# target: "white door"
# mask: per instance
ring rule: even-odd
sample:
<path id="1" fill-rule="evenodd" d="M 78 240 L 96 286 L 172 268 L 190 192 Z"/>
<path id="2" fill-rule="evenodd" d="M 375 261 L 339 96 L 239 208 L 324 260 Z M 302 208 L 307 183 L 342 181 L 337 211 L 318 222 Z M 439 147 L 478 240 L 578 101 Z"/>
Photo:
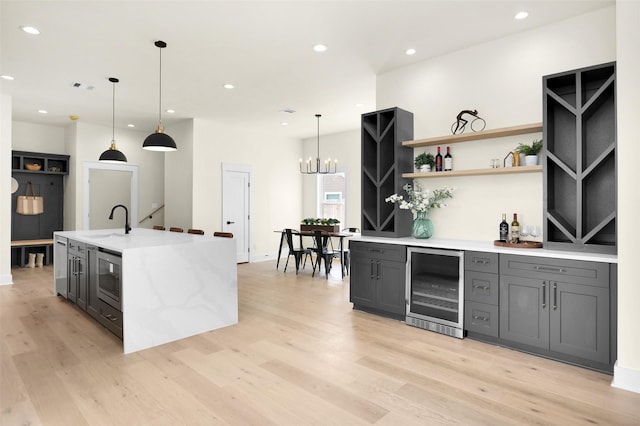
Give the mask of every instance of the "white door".
<path id="1" fill-rule="evenodd" d="M 224 232 L 232 232 L 236 241 L 237 255 L 237 263 L 249 262 L 250 258 L 249 254 L 250 248 L 250 193 L 251 171 L 250 166 L 242 165 L 222 164 L 222 184 L 223 188 L 222 201 L 222 228 Z"/>

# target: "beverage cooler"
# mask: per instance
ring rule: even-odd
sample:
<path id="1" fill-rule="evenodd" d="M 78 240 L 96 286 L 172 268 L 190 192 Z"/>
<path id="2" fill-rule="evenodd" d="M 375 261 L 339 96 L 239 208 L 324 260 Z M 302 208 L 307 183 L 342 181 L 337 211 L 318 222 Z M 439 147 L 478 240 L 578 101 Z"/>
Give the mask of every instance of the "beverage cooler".
<path id="1" fill-rule="evenodd" d="M 406 323 L 413 326 L 463 339 L 464 311 L 464 251 L 409 247 L 407 255 L 407 298 Z"/>

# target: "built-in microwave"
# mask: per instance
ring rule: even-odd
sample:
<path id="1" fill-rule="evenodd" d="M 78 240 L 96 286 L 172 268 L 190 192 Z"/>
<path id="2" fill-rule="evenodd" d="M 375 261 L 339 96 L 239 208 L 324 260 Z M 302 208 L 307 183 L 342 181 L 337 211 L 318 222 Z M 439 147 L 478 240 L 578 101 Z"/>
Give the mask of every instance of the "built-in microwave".
<path id="1" fill-rule="evenodd" d="M 99 250 L 96 256 L 96 278 L 97 282 L 96 285 L 98 298 L 113 307 L 121 311 L 122 307 L 121 292 L 122 288 L 121 283 L 122 278 L 121 271 L 122 259 L 119 254 Z"/>

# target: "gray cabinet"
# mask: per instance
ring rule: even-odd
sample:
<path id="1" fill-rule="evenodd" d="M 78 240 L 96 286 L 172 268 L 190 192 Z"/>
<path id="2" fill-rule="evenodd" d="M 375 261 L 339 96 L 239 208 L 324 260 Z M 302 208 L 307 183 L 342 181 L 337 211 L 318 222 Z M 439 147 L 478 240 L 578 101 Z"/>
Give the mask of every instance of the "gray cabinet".
<path id="1" fill-rule="evenodd" d="M 575 362 L 582 360 L 598 363 L 596 367 L 612 363 L 610 340 L 610 265 L 602 263 L 510 255 L 500 255 L 500 311 L 499 334 L 501 339 L 520 344 L 524 349 L 539 348 L 544 355 L 557 356 Z"/>
<path id="2" fill-rule="evenodd" d="M 412 150 L 403 147 L 401 142 L 413 139 L 413 114 L 398 107 L 364 114 L 361 118 L 362 127 L 361 154 L 362 169 L 361 180 L 361 203 L 362 207 L 361 228 L 362 235 L 370 236 L 401 237 L 410 235 L 412 216 L 408 210 L 400 210 L 397 204 L 385 202 L 385 199 L 395 193 L 402 194 L 404 185 L 412 181 L 402 177 L 402 172 L 412 168 L 413 157 Z"/>
<path id="3" fill-rule="evenodd" d="M 402 245 L 383 244 L 353 241 L 350 243 L 351 257 L 350 288 L 350 300 L 356 309 L 366 310 L 397 318 L 404 318 L 406 311 L 405 297 L 406 263 L 406 247 Z"/>
<path id="4" fill-rule="evenodd" d="M 93 246 L 87 246 L 87 255 L 88 275 L 86 309 L 89 314 L 94 318 L 100 320 L 100 313 L 97 287 L 98 279 L 97 275 L 98 267 L 96 253 L 97 255 L 98 248 Z"/>
<path id="5" fill-rule="evenodd" d="M 543 183 L 544 189 L 544 241 L 547 248 L 608 253 L 616 253 L 617 204 L 616 175 L 616 125 L 615 62 L 594 66 L 543 77 L 544 95 L 544 138 L 545 150 Z"/>
<path id="6" fill-rule="evenodd" d="M 68 240 L 67 244 L 68 260 L 68 276 L 67 299 L 78 305 L 81 309 L 86 310 L 87 306 L 88 276 L 88 266 L 86 253 L 87 249 L 86 244 L 72 240 Z"/>
<path id="7" fill-rule="evenodd" d="M 465 310 L 464 327 L 467 332 L 477 333 L 497 339 L 498 335 L 499 309 L 498 310 L 499 295 L 499 259 L 498 254 L 467 251 L 465 255 Z"/>
<path id="8" fill-rule="evenodd" d="M 67 238 L 57 236 L 55 237 L 54 252 L 54 278 L 55 294 L 60 295 L 66 298 L 67 297 L 68 279 L 68 274 L 67 269 L 68 263 Z"/>

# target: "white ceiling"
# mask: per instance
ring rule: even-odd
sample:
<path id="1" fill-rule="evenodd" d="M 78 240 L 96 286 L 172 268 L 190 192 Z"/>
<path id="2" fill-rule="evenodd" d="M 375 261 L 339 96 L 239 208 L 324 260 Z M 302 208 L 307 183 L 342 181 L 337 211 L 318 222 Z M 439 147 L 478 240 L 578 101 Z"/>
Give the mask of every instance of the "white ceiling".
<path id="1" fill-rule="evenodd" d="M 614 4 L 613 0 L 601 1 L 478 1 L 266 1 L 1 1 L 1 51 L 0 74 L 13 75 L 15 81 L 0 80 L 1 90 L 13 97 L 13 120 L 63 126 L 70 123 L 69 115 L 78 115 L 80 121 L 112 126 L 112 89 L 109 76 L 121 79 L 116 88 L 116 128 L 135 122 L 136 128 L 149 133 L 157 126 L 159 87 L 159 51 L 153 41 L 164 40 L 168 46 L 162 50 L 162 115 L 165 126 L 187 118 L 201 118 L 297 138 L 316 135 L 316 113 L 322 113 L 321 134 L 325 134 L 360 128 L 360 114 L 375 110 L 375 74 Z M 24 33 L 19 26 L 36 26 L 42 33 L 37 36 Z M 529 11 L 529 18 L 517 22 L 513 17 L 519 10 Z M 319 42 L 329 46 L 325 53 L 315 53 L 311 47 Z M 95 86 L 91 91 L 71 87 L 74 82 Z M 228 91 L 221 86 L 232 82 L 237 88 Z M 404 53 L 408 47 L 418 51 L 411 57 Z M 298 111 L 292 115 L 280 111 L 288 108 Z M 163 112 L 167 108 L 177 110 L 173 115 Z M 48 115 L 38 114 L 37 109 L 47 109 Z"/>

